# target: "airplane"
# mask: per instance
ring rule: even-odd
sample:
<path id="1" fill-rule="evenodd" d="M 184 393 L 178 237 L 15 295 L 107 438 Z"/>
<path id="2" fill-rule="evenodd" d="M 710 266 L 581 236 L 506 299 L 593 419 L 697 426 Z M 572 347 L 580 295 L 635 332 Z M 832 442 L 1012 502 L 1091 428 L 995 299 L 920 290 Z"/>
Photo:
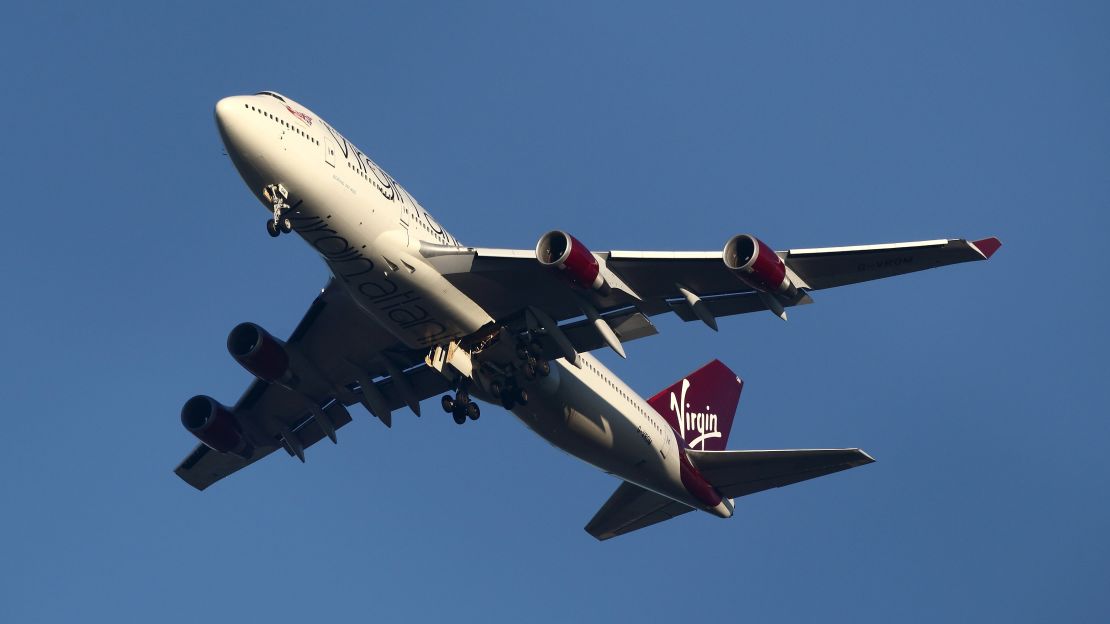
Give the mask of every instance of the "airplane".
<path id="1" fill-rule="evenodd" d="M 718 330 L 718 318 L 765 310 L 785 320 L 790 307 L 812 303 L 813 291 L 991 257 L 1002 246 L 998 238 L 957 239 L 776 251 L 751 233 L 731 236 L 720 251 L 593 251 L 561 229 L 542 234 L 534 249 L 498 249 L 464 246 L 375 162 L 311 110 L 276 91 L 225 97 L 215 105 L 215 121 L 226 151 L 246 185 L 270 213 L 265 226 L 270 237 L 294 232 L 315 249 L 330 269 L 331 277 L 293 332 L 284 341 L 249 321 L 232 328 L 227 340 L 228 353 L 255 378 L 233 407 L 201 394 L 184 402 L 180 421 L 200 442 L 174 472 L 199 491 L 279 449 L 304 462 L 307 449 L 326 437 L 336 444 L 338 430 L 353 420 L 347 408 L 357 403 L 390 428 L 394 411 L 406 406 L 419 417 L 423 400 L 441 394 L 441 406 L 460 425 L 481 416 L 479 401 L 503 407 L 551 444 L 621 480 L 620 485 L 585 528 L 590 535 L 604 541 L 697 509 L 725 519 L 734 515 L 735 498 L 870 463 L 872 458 L 859 449 L 725 450 L 743 381 L 716 359 L 648 400 L 643 399 L 589 352 L 607 347 L 625 358 L 625 343 L 658 333 L 650 317 L 668 314 Z"/>

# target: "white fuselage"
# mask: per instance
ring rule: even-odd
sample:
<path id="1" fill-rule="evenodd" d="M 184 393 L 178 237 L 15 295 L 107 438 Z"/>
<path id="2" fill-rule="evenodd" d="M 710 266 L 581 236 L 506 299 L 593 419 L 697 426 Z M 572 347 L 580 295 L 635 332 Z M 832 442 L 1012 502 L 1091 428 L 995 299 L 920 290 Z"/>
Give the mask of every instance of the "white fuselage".
<path id="1" fill-rule="evenodd" d="M 280 182 L 288 191 L 294 228 L 323 258 L 348 294 L 373 322 L 411 348 L 428 348 L 493 326 L 495 319 L 424 260 L 419 251 L 422 242 L 458 247 L 460 243 L 379 166 L 311 111 L 282 95 L 265 93 L 221 99 L 216 106 L 217 123 L 229 154 L 247 185 L 264 204 L 262 188 Z M 668 497 L 721 516 L 730 516 L 733 508 L 728 500 L 712 506 L 694 496 L 684 484 L 680 467 L 685 455 L 672 429 L 660 415 L 595 358 L 584 353 L 580 369 L 561 359 L 551 362 L 552 374 L 533 383 L 529 404 L 513 408 L 514 415 L 553 445 L 607 472 Z"/>

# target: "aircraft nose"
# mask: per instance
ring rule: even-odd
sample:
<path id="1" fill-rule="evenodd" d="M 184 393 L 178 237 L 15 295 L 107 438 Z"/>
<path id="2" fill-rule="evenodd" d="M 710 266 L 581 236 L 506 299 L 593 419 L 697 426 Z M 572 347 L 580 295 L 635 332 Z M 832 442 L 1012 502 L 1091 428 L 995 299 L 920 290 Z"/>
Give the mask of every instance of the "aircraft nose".
<path id="1" fill-rule="evenodd" d="M 235 110 L 235 106 L 237 98 L 225 98 L 215 103 L 215 126 L 220 128 L 220 133 L 226 135 L 234 124 Z"/>
<path id="2" fill-rule="evenodd" d="M 223 141 L 228 150 L 241 150 L 243 146 L 241 145 L 242 141 L 244 109 L 244 98 L 240 96 L 233 96 L 221 99 L 216 103 L 214 114 L 217 126 Z"/>

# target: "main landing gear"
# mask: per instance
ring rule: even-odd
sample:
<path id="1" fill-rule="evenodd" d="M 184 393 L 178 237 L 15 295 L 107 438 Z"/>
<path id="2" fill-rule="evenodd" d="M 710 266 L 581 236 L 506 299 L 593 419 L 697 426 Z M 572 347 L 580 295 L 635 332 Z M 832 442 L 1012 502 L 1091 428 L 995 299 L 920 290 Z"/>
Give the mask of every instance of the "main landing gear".
<path id="1" fill-rule="evenodd" d="M 491 392 L 498 396 L 505 409 L 510 410 L 517 405 L 527 405 L 529 399 L 529 395 L 526 389 L 519 387 L 515 383 L 510 381 L 508 386 L 502 387 L 500 383 L 494 382 L 491 386 Z"/>
<path id="2" fill-rule="evenodd" d="M 528 340 L 522 340 L 517 344 L 516 355 L 522 362 L 517 369 L 519 375 L 526 383 L 534 380 L 538 377 L 547 377 L 551 371 L 549 362 L 542 358 L 542 349 L 539 343 Z M 491 392 L 499 398 L 505 409 L 510 410 L 517 405 L 527 405 L 529 398 L 528 391 L 520 386 L 512 375 L 505 379 L 504 384 L 496 382 L 492 383 L 490 387 Z"/>
<path id="3" fill-rule="evenodd" d="M 529 334 L 513 336 L 503 326 L 478 342 L 465 347 L 459 342 L 434 346 L 424 361 L 427 365 L 442 374 L 456 386 L 456 394 L 442 396 L 441 405 L 444 411 L 451 414 L 457 424 L 464 424 L 467 419 L 476 420 L 480 417 L 480 407 L 470 399 L 468 389 L 473 387 L 484 400 L 499 401 L 507 410 L 529 404 L 529 392 L 526 388 L 539 378 L 546 377 L 552 373 L 551 363 L 544 358 L 542 346 Z"/>
<path id="4" fill-rule="evenodd" d="M 262 193 L 265 200 L 270 203 L 273 214 L 272 220 L 267 220 L 267 231 L 271 237 L 276 237 L 283 233 L 288 233 L 292 231 L 292 220 L 284 213 L 291 208 L 286 200 L 288 199 L 288 192 L 282 184 L 269 184 L 264 188 Z"/>
<path id="5" fill-rule="evenodd" d="M 460 425 L 466 422 L 467 419 L 476 420 L 480 417 L 480 408 L 478 404 L 472 401 L 465 389 L 460 389 L 453 398 L 451 395 L 444 395 L 441 399 L 441 405 L 445 412 L 451 413 L 455 422 Z"/>

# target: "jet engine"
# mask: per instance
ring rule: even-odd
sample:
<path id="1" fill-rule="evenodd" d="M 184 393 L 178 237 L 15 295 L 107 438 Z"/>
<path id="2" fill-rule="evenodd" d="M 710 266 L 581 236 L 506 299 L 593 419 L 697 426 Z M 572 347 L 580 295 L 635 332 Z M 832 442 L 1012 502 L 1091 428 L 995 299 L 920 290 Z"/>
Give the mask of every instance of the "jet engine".
<path id="1" fill-rule="evenodd" d="M 288 387 L 296 384 L 296 378 L 290 367 L 291 358 L 284 342 L 274 337 L 255 323 L 244 322 L 232 329 L 227 340 L 228 351 L 237 362 L 260 380 Z"/>
<path id="2" fill-rule="evenodd" d="M 597 290 L 603 295 L 608 294 L 610 288 L 603 275 L 597 258 L 578 240 L 565 232 L 556 230 L 544 234 L 539 240 L 536 247 L 536 257 L 542 266 L 558 269 L 565 278 L 583 288 Z"/>
<path id="3" fill-rule="evenodd" d="M 781 258 L 767 245 L 750 234 L 741 234 L 730 239 L 724 247 L 723 258 L 725 265 L 745 283 L 757 291 L 781 296 L 794 299 L 798 291 L 787 275 L 786 268 Z"/>
<path id="4" fill-rule="evenodd" d="M 219 452 L 234 454 L 248 459 L 254 451 L 243 434 L 236 419 L 229 409 L 208 396 L 199 395 L 193 397 L 186 402 L 181 411 L 181 421 L 185 428 L 207 446 Z"/>

